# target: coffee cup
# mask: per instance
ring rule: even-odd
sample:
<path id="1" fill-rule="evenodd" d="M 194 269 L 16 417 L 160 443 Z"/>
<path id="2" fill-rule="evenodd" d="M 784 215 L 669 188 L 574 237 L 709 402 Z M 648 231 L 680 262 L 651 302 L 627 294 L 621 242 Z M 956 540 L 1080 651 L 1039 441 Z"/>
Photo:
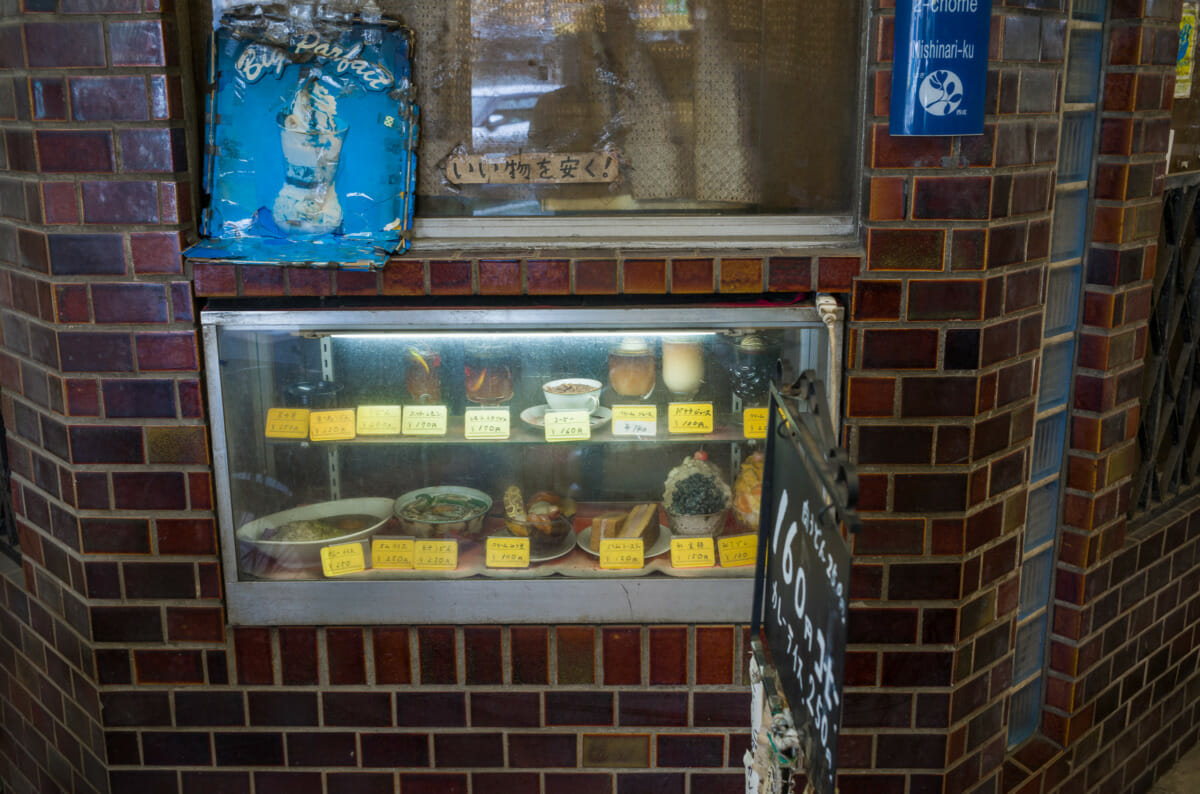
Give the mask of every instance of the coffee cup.
<path id="1" fill-rule="evenodd" d="M 601 381 L 581 378 L 565 378 L 548 382 L 543 385 L 543 392 L 548 406 L 555 410 L 582 410 L 593 414 L 599 406 L 599 396 L 602 386 Z"/>

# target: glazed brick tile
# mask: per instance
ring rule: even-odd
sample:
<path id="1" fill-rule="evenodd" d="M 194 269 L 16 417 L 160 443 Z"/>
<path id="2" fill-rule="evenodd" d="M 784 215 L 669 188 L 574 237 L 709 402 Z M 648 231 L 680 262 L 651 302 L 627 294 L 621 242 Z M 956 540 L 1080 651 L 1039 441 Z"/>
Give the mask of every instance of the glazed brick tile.
<path id="1" fill-rule="evenodd" d="M 55 285 L 56 319 L 61 323 L 86 323 L 90 321 L 90 301 L 87 286 L 83 284 L 69 284 L 67 285 Z"/>
<path id="2" fill-rule="evenodd" d="M 868 252 L 867 261 L 869 270 L 907 270 L 938 271 L 943 268 L 943 253 L 945 232 L 937 229 L 885 229 L 873 228 L 868 231 Z"/>
<path id="3" fill-rule="evenodd" d="M 213 735 L 216 762 L 216 766 L 252 766 L 257 767 L 284 766 L 283 736 L 278 733 L 226 733 L 218 732 Z"/>
<path id="4" fill-rule="evenodd" d="M 817 289 L 826 292 L 850 292 L 853 280 L 861 270 L 861 260 L 856 257 L 821 257 L 818 262 Z"/>
<path id="5" fill-rule="evenodd" d="M 372 630 L 372 643 L 375 678 L 378 685 L 401 685 L 410 683 L 411 677 L 409 654 L 409 633 L 407 628 L 389 628 L 377 627 Z"/>
<path id="6" fill-rule="evenodd" d="M 636 627 L 604 627 L 601 631 L 603 640 L 602 649 L 604 676 L 604 684 L 608 686 L 617 685 L 641 684 L 641 630 Z"/>
<path id="7" fill-rule="evenodd" d="M 396 700 L 396 715 L 397 725 L 404 727 L 463 727 L 467 726 L 466 713 L 466 698 L 464 692 L 444 692 L 417 691 L 398 693 Z"/>
<path id="8" fill-rule="evenodd" d="M 246 296 L 282 296 L 285 292 L 284 281 L 285 273 L 282 268 L 271 266 L 248 266 L 242 266 L 241 273 L 242 294 Z"/>
<path id="9" fill-rule="evenodd" d="M 661 259 L 631 259 L 623 261 L 622 274 L 623 292 L 627 294 L 664 294 L 666 290 L 666 261 Z"/>
<path id="10" fill-rule="evenodd" d="M 233 630 L 235 658 L 239 685 L 272 684 L 274 679 L 273 666 L 273 653 L 269 631 L 264 629 L 248 628 L 238 628 Z"/>
<path id="11" fill-rule="evenodd" d="M 255 771 L 254 776 L 255 790 L 256 794 L 322 794 L 322 775 L 318 772 Z"/>
<path id="12" fill-rule="evenodd" d="M 985 123 L 982 134 L 962 137 L 960 141 L 960 149 L 961 157 L 969 167 L 990 167 L 994 164 L 995 150 L 995 125 Z"/>
<path id="13" fill-rule="evenodd" d="M 251 777 L 249 772 L 182 771 L 180 775 L 181 781 L 181 794 L 251 794 Z"/>
<path id="14" fill-rule="evenodd" d="M 466 627 L 464 631 L 464 648 L 466 679 L 466 684 L 503 684 L 502 633 L 500 627 Z"/>
<path id="15" fill-rule="evenodd" d="M 332 279 L 332 274 L 327 270 L 316 268 L 289 267 L 284 269 L 286 280 L 286 294 L 293 296 L 327 296 L 333 294 Z"/>
<path id="16" fill-rule="evenodd" d="M 286 685 L 315 685 L 319 683 L 319 676 L 317 652 L 317 630 L 313 628 L 299 627 L 281 627 L 278 632 L 280 653 L 282 683 Z"/>
<path id="17" fill-rule="evenodd" d="M 808 292 L 813 289 L 812 278 L 812 259 L 808 257 L 773 257 L 769 260 L 768 277 L 768 290 L 772 292 Z"/>
<path id="18" fill-rule="evenodd" d="M 197 296 L 216 297 L 236 296 L 238 282 L 237 267 L 230 265 L 198 263 L 193 266 L 193 278 L 194 288 Z"/>
<path id="19" fill-rule="evenodd" d="M 328 662 L 329 681 L 330 685 L 360 685 L 366 683 L 364 644 L 363 631 L 358 628 L 328 628 L 325 633 L 326 650 Z"/>
<path id="20" fill-rule="evenodd" d="M 94 316 L 97 323 L 164 323 L 168 321 L 168 305 L 164 288 L 156 284 L 93 284 L 91 287 Z"/>
<path id="21" fill-rule="evenodd" d="M 522 287 L 521 264 L 519 260 L 482 259 L 477 263 L 479 295 L 522 295 Z"/>
<path id="22" fill-rule="evenodd" d="M 511 665 L 512 684 L 544 685 L 548 683 L 549 632 L 545 627 L 510 627 Z"/>
<path id="23" fill-rule="evenodd" d="M 722 258 L 720 262 L 719 287 L 721 293 L 761 293 L 763 289 L 763 260 L 759 258 Z"/>
<path id="24" fill-rule="evenodd" d="M 714 290 L 714 264 L 712 259 L 677 259 L 671 261 L 671 289 L 672 293 L 711 294 Z"/>
<path id="25" fill-rule="evenodd" d="M 733 683 L 734 650 L 734 630 L 732 626 L 700 626 L 695 629 L 696 657 L 696 685 L 716 685 Z"/>
<path id="26" fill-rule="evenodd" d="M 401 788 L 407 794 L 467 794 L 468 788 L 466 774 L 442 773 L 414 774 L 409 773 L 400 773 Z"/>
<path id="27" fill-rule="evenodd" d="M 162 642 L 163 633 L 158 607 L 111 606 L 95 606 L 90 608 L 92 624 L 92 638 L 98 642 Z"/>
<path id="28" fill-rule="evenodd" d="M 471 692 L 470 703 L 471 727 L 539 727 L 541 723 L 541 700 L 538 692 L 480 692 Z"/>
<path id="29" fill-rule="evenodd" d="M 898 280 L 860 280 L 854 282 L 852 316 L 855 321 L 884 320 L 900 320 L 903 282 Z"/>
<path id="30" fill-rule="evenodd" d="M 85 564 L 85 572 L 86 580 L 85 595 L 91 598 L 104 599 L 121 599 L 120 584 L 119 563 L 90 562 Z M 128 674 L 128 665 L 127 654 L 121 653 L 121 664 L 125 670 L 120 680 L 108 680 L 109 668 L 105 670 L 102 676 L 105 680 L 101 683 L 131 683 L 132 679 Z M 100 666 L 101 662 L 98 656 L 96 666 Z M 35 553 L 31 552 L 31 556 L 36 557 Z"/>
<path id="31" fill-rule="evenodd" d="M 680 727 L 688 725 L 689 712 L 687 692 L 621 691 L 618 695 L 618 725 L 625 727 Z"/>
<path id="32" fill-rule="evenodd" d="M 127 597 L 131 599 L 179 599 L 196 598 L 196 589 L 194 566 L 190 563 L 162 562 L 126 562 L 122 565 Z"/>
<path id="33" fill-rule="evenodd" d="M 65 399 L 67 414 L 71 416 L 83 416 L 98 417 L 100 413 L 100 404 L 99 391 L 97 382 L 74 379 L 70 379 L 65 382 Z"/>
<path id="34" fill-rule="evenodd" d="M 187 495 L 183 475 L 179 473 L 169 472 L 117 472 L 112 475 L 114 500 L 114 506 L 118 509 L 143 510 L 183 510 L 187 508 Z"/>
<path id="35" fill-rule="evenodd" d="M 261 727 L 275 727 L 318 726 L 318 701 L 316 692 L 272 690 L 264 691 L 251 691 L 247 693 L 249 725 Z"/>
<path id="36" fill-rule="evenodd" d="M 417 296 L 426 294 L 425 281 L 426 269 L 424 263 L 419 261 L 390 260 L 382 272 L 381 289 L 383 295 Z"/>
<path id="37" fill-rule="evenodd" d="M 616 260 L 604 259 L 582 259 L 573 261 L 575 293 L 581 295 L 614 295 L 619 292 L 618 267 Z"/>
<path id="38" fill-rule="evenodd" d="M 870 195 L 869 200 L 869 219 L 875 221 L 904 220 L 906 216 L 906 203 L 907 183 L 903 177 L 871 177 L 869 184 Z"/>
<path id="39" fill-rule="evenodd" d="M 54 275 L 123 275 L 126 271 L 125 257 L 122 236 L 118 234 L 64 234 L 48 234 L 48 244 L 50 260 L 50 272 Z"/>
<path id="40" fill-rule="evenodd" d="M 535 773 L 507 772 L 475 772 L 471 776 L 473 790 L 477 792 L 503 792 L 507 794 L 542 794 L 539 774 Z"/>
<path id="41" fill-rule="evenodd" d="M 595 628 L 588 626 L 559 626 L 556 630 L 557 684 L 595 684 Z"/>
<path id="42" fill-rule="evenodd" d="M 43 215 L 47 224 L 76 224 L 80 222 L 81 217 L 75 185 L 67 182 L 42 183 L 42 201 Z"/>
<path id="43" fill-rule="evenodd" d="M 577 766 L 577 738 L 575 734 L 544 733 L 508 733 L 508 765 L 512 768 L 540 768 L 573 767 Z"/>
<path id="44" fill-rule="evenodd" d="M 158 185 L 154 182 L 117 182 L 97 181 L 81 183 L 80 189 L 85 223 L 106 224 L 157 224 L 160 219 L 158 203 Z"/>
<path id="45" fill-rule="evenodd" d="M 862 529 L 854 537 L 853 549 L 856 555 L 920 555 L 924 552 L 925 519 L 864 519 Z"/>
<path id="46" fill-rule="evenodd" d="M 66 83 L 64 79 L 47 77 L 29 79 L 30 97 L 32 104 L 32 118 L 36 121 L 67 121 Z M 14 116 L 15 112 L 11 114 L 5 113 L 6 118 Z"/>
<path id="47" fill-rule="evenodd" d="M 951 153 L 951 141 L 948 137 L 893 136 L 889 134 L 886 125 L 873 125 L 872 130 L 871 165 L 875 168 L 909 168 L 942 167 L 948 163 Z"/>
<path id="48" fill-rule="evenodd" d="M 71 441 L 72 461 L 76 463 L 100 463 L 133 464 L 143 462 L 142 435 L 140 429 L 133 427 L 105 426 L 74 426 L 69 431 Z"/>
<path id="49" fill-rule="evenodd" d="M 563 773 L 550 773 L 545 776 L 545 794 L 612 794 L 612 787 L 613 783 L 611 774 Z"/>
<path id="50" fill-rule="evenodd" d="M 430 261 L 429 266 L 430 290 L 432 295 L 472 295 L 472 284 L 471 263 L 467 261 Z"/>
<path id="51" fill-rule="evenodd" d="M 570 264 L 568 260 L 558 260 L 532 259 L 527 261 L 525 266 L 527 290 L 530 295 L 565 295 L 570 293 Z"/>
<path id="52" fill-rule="evenodd" d="M 288 766 L 317 767 L 357 766 L 357 743 L 355 734 L 348 732 L 327 732 L 289 733 L 285 735 L 288 761 Z"/>
<path id="53" fill-rule="evenodd" d="M 730 727 L 739 728 L 749 725 L 750 703 L 750 692 L 698 692 L 693 693 L 693 726 L 698 727 Z"/>
<path id="54" fill-rule="evenodd" d="M 102 380 L 101 388 L 105 413 L 107 418 L 174 418 L 176 414 L 174 382 L 165 380 L 150 380 Z"/>
<path id="55" fill-rule="evenodd" d="M 140 684 L 171 684 L 180 685 L 204 683 L 201 655 L 199 651 L 155 650 L 138 650 L 133 653 L 136 679 Z"/>
<path id="56" fill-rule="evenodd" d="M 901 381 L 901 416 L 908 418 L 935 417 L 962 417 L 975 415 L 978 383 L 975 377 L 938 377 L 928 378 L 912 377 Z"/>
<path id="57" fill-rule="evenodd" d="M 586 691 L 546 691 L 545 696 L 545 718 L 547 726 L 585 725 L 592 726 L 612 726 L 614 717 L 614 698 L 612 692 Z"/>
<path id="58" fill-rule="evenodd" d="M 983 270 L 986 265 L 987 243 L 988 231 L 981 229 L 955 229 L 952 233 L 950 248 L 950 268 L 954 271 L 962 271 Z"/>
<path id="59" fill-rule="evenodd" d="M 134 334 L 137 364 L 140 371 L 195 371 L 199 369 L 198 352 L 196 336 L 194 332 L 138 332 Z"/>
<path id="60" fill-rule="evenodd" d="M 937 330 L 908 329 L 898 330 L 865 330 L 862 335 L 863 339 L 862 366 L 868 369 L 934 369 L 937 365 L 938 343 L 938 334 Z"/>
<path id="61" fill-rule="evenodd" d="M 121 130 L 119 134 L 122 156 L 122 170 L 126 172 L 183 172 L 187 170 L 185 132 L 181 127 L 172 129 L 141 129 Z"/>
<path id="62" fill-rule="evenodd" d="M 176 788 L 176 774 L 174 770 L 155 771 L 149 770 L 114 770 L 109 773 L 108 783 L 115 791 L 169 791 L 174 792 Z"/>
<path id="63" fill-rule="evenodd" d="M 395 790 L 394 773 L 339 773 L 333 772 L 326 775 L 326 794 L 393 794 Z"/>
<path id="64" fill-rule="evenodd" d="M 113 66 L 163 66 L 167 64 L 162 20 L 148 21 L 115 22 L 108 25 L 110 47 Z"/>
<path id="65" fill-rule="evenodd" d="M 165 726 L 171 725 L 171 716 L 169 696 L 166 692 L 154 691 L 110 691 L 102 692 L 100 698 L 106 728 Z"/>
<path id="66" fill-rule="evenodd" d="M 224 643 L 225 637 L 223 609 L 217 607 L 166 607 L 166 625 L 168 642 L 193 642 Z"/>
<path id="67" fill-rule="evenodd" d="M 992 182 L 991 177 L 918 177 L 914 181 L 913 219 L 936 220 L 985 220 L 990 217 L 990 202 Z"/>
<path id="68" fill-rule="evenodd" d="M 454 627 L 419 627 L 417 631 L 421 684 L 458 684 L 458 677 L 456 660 L 457 644 Z"/>
<path id="69" fill-rule="evenodd" d="M 650 658 L 649 683 L 661 685 L 670 684 L 680 685 L 688 683 L 688 633 L 686 627 L 650 627 Z"/>
<path id="70" fill-rule="evenodd" d="M 60 68 L 105 67 L 106 59 L 102 26 L 96 22 L 47 22 L 43 23 L 25 23 L 24 28 L 29 68 Z"/>
<path id="71" fill-rule="evenodd" d="M 685 768 L 712 767 L 724 766 L 724 737 L 698 734 L 659 734 L 656 740 L 657 767 L 681 767 Z"/>
<path id="72" fill-rule="evenodd" d="M 919 280 L 910 282 L 907 306 L 908 310 L 908 319 L 912 321 L 929 320 L 977 320 L 982 318 L 983 306 L 983 282 L 978 280 Z"/>
<path id="73" fill-rule="evenodd" d="M 115 167 L 114 153 L 111 133 L 98 131 L 38 131 L 36 135 L 38 156 L 38 163 L 43 173 L 89 173 L 112 172 Z M 13 159 L 10 152 L 10 167 L 13 167 Z M 34 170 L 30 168 L 16 170 Z M 9 135 L 10 144 L 13 138 Z"/>
<path id="74" fill-rule="evenodd" d="M 175 232 L 142 232 L 129 234 L 131 257 L 135 273 L 141 274 L 162 273 L 182 273 L 180 235 Z"/>
<path id="75" fill-rule="evenodd" d="M 430 767 L 429 739 L 427 734 L 407 733 L 380 733 L 362 732 L 360 736 L 362 755 L 362 763 L 364 767 L 411 768 Z"/>
<path id="76" fill-rule="evenodd" d="M 352 295 L 373 296 L 378 293 L 378 274 L 374 271 L 338 270 L 333 273 L 335 284 L 335 291 L 337 295 Z M 243 278 L 245 272 L 243 267 Z"/>
<path id="77" fill-rule="evenodd" d="M 884 769 L 891 768 L 917 768 L 940 769 L 944 767 L 946 751 L 946 734 L 915 735 L 911 734 L 880 734 L 876 737 L 876 768 Z"/>
<path id="78" fill-rule="evenodd" d="M 161 426 L 151 426 L 146 428 L 147 461 L 153 464 L 185 464 L 204 465 L 209 463 L 206 427 L 202 426 L 179 427 Z"/>
<path id="79" fill-rule="evenodd" d="M 144 121 L 150 118 L 145 77 L 139 75 L 129 76 L 74 77 L 69 79 L 72 118 L 77 121 Z"/>
<path id="80" fill-rule="evenodd" d="M 472 768 L 504 766 L 504 757 L 503 734 L 497 733 L 471 732 L 473 733 L 447 733 L 434 735 L 434 757 L 439 767 L 457 767 Z"/>
<path id="81" fill-rule="evenodd" d="M 685 794 L 686 776 L 682 773 L 655 773 L 618 773 L 617 778 L 617 794 Z"/>
<path id="82" fill-rule="evenodd" d="M 212 752 L 208 734 L 195 732 L 166 732 L 146 731 L 141 733 L 143 763 L 148 766 L 203 766 L 212 764 Z"/>

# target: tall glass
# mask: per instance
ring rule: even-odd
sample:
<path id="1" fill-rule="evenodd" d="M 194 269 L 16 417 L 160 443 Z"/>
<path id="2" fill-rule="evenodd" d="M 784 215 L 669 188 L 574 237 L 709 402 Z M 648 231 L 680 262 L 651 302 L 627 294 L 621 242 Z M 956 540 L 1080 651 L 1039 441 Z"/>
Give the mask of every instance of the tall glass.
<path id="1" fill-rule="evenodd" d="M 662 376 L 664 384 L 673 395 L 685 399 L 693 397 L 699 390 L 704 378 L 704 355 L 702 342 L 698 338 L 688 337 L 666 337 L 662 343 Z"/>
<path id="2" fill-rule="evenodd" d="M 469 401 L 481 405 L 500 405 L 508 402 L 513 398 L 514 386 L 513 363 L 511 355 L 506 348 L 498 345 L 488 345 L 469 348 L 464 351 L 464 369 L 466 397 Z"/>
<path id="3" fill-rule="evenodd" d="M 405 373 L 405 386 L 408 398 L 412 404 L 425 405 L 441 404 L 440 378 L 441 354 L 425 346 L 415 345 L 407 349 Z"/>
<path id="4" fill-rule="evenodd" d="M 609 383 L 615 395 L 624 399 L 642 400 L 648 397 L 652 392 L 656 384 L 656 365 L 654 352 L 641 337 L 628 337 L 609 351 Z"/>

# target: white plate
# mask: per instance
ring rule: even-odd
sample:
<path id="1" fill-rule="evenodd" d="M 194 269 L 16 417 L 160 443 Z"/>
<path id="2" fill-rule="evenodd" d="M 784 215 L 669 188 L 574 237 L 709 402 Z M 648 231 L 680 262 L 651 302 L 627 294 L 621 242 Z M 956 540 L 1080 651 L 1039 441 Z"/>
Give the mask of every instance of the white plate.
<path id="1" fill-rule="evenodd" d="M 544 427 L 544 416 L 548 409 L 548 405 L 540 404 L 526 409 L 520 414 L 520 418 L 528 424 L 540 428 Z M 604 425 L 611 419 L 612 410 L 600 405 L 590 417 L 590 427 L 594 429 Z"/>
<path id="2" fill-rule="evenodd" d="M 320 564 L 320 549 L 329 545 L 351 542 L 367 538 L 391 518 L 395 499 L 364 497 L 326 502 L 294 508 L 259 518 L 238 528 L 236 535 L 239 541 L 246 542 L 262 553 L 285 564 L 300 565 Z M 291 521 L 302 520 L 317 520 L 335 516 L 357 514 L 371 515 L 378 519 L 377 523 L 364 529 L 334 538 L 310 541 L 278 541 L 261 539 L 261 535 L 267 530 Z"/>
<path id="3" fill-rule="evenodd" d="M 647 549 L 644 549 L 644 558 L 648 559 L 661 554 L 669 550 L 673 536 L 670 530 L 664 525 L 660 525 L 660 532 L 656 542 Z M 589 526 L 582 530 L 577 537 L 577 545 L 586 552 L 594 556 L 599 556 L 599 552 L 591 550 L 590 539 L 592 528 Z"/>
<path id="4" fill-rule="evenodd" d="M 531 545 L 530 562 L 533 563 L 542 562 L 557 559 L 571 552 L 575 548 L 576 542 L 574 531 L 565 535 L 559 548 L 539 554 L 533 553 Z M 489 537 L 514 538 L 518 537 L 506 528 Z"/>

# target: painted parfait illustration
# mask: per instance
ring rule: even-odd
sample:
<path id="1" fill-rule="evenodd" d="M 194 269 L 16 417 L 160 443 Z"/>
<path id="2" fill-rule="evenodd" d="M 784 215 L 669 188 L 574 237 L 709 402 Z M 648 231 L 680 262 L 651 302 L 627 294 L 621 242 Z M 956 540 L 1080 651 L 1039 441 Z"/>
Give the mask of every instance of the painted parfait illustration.
<path id="1" fill-rule="evenodd" d="M 316 75 L 302 82 L 285 112 L 281 112 L 278 118 L 285 169 L 284 185 L 274 200 L 272 211 L 277 226 L 290 233 L 323 234 L 334 232 L 341 224 L 343 215 L 335 184 L 342 149 L 349 126 L 337 116 L 337 99 Z"/>

